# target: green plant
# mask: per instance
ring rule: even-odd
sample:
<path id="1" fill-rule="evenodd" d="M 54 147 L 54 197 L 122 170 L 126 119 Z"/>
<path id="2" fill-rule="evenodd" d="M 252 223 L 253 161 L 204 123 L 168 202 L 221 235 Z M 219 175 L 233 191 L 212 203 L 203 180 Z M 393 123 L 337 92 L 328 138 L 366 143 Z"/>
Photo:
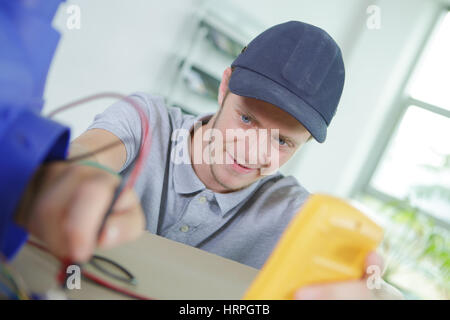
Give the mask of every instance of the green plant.
<path id="1" fill-rule="evenodd" d="M 411 188 L 410 192 L 404 199 L 385 203 L 382 210 L 388 214 L 392 223 L 385 235 L 385 239 L 382 244 L 382 249 L 387 259 L 384 277 L 389 282 L 390 277 L 397 272 L 402 265 L 409 265 L 436 280 L 447 298 L 450 298 L 450 237 L 448 229 L 437 225 L 435 220 L 425 213 L 418 207 L 414 205 L 413 199 L 432 199 L 439 198 L 450 204 L 450 187 L 443 185 L 418 185 Z M 450 172 L 450 155 L 444 155 L 441 166 L 423 166 L 427 169 L 437 174 L 444 174 Z"/>

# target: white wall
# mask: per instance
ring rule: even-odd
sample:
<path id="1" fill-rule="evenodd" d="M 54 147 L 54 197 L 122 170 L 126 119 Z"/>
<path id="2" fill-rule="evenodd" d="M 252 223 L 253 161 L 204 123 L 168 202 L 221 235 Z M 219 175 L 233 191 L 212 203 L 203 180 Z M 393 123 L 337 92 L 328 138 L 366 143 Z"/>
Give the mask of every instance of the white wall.
<path id="1" fill-rule="evenodd" d="M 146 91 L 159 94 L 167 73 L 166 68 L 172 67 L 168 63 L 180 44 L 184 44 L 192 26 L 190 22 L 192 14 L 202 0 L 172 0 L 160 1 L 138 0 L 72 0 L 61 5 L 52 23 L 62 34 L 48 77 L 45 94 L 46 102 L 44 114 L 65 103 L 97 92 L 112 91 L 127 94 L 137 91 Z M 111 104 L 113 100 L 101 100 L 65 112 L 56 118 L 72 127 L 72 136 L 75 137 L 82 133 L 92 120 L 95 115 Z M 69 15 L 66 10 L 73 4 L 78 5 L 81 11 L 81 28 L 69 30 L 66 25 Z"/>
<path id="2" fill-rule="evenodd" d="M 353 28 L 365 21 L 366 14 L 365 11 L 368 5 L 374 2 L 370 0 L 299 0 L 248 0 L 244 1 L 236 0 L 229 0 L 230 3 L 244 10 L 247 14 L 252 15 L 256 18 L 261 18 L 268 27 L 280 23 L 291 20 L 297 20 L 312 24 L 322 28 L 328 32 L 337 42 L 341 47 L 344 57 L 351 50 L 361 30 Z"/>
<path id="3" fill-rule="evenodd" d="M 415 0 L 383 0 L 375 2 L 381 9 L 381 30 L 370 30 L 365 27 L 365 21 L 360 27 L 362 32 L 351 53 L 350 59 L 346 59 L 346 82 L 343 95 L 336 115 L 329 129 L 327 141 L 323 144 L 313 142 L 298 155 L 296 165 L 291 167 L 293 174 L 313 192 L 326 192 L 344 197 L 349 196 L 353 187 L 361 176 L 370 157 L 373 146 L 377 143 L 378 136 L 384 129 L 384 125 L 394 108 L 392 104 L 416 54 L 426 32 L 435 16 L 437 5 L 435 1 Z"/>

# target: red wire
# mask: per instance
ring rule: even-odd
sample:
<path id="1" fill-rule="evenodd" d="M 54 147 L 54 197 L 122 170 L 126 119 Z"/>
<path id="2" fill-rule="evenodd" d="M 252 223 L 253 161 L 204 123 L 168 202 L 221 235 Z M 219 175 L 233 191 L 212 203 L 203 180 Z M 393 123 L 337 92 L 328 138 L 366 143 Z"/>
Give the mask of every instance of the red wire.
<path id="1" fill-rule="evenodd" d="M 133 292 L 120 287 L 110 283 L 100 278 L 89 272 L 82 270 L 82 275 L 86 278 L 106 288 L 111 290 L 128 296 L 136 299 L 143 300 L 154 300 L 154 298 L 147 297 Z M 71 264 L 69 260 L 60 258 L 53 256 L 61 262 L 62 266 L 59 273 L 57 277 L 59 284 L 64 283 L 66 276 L 65 270 L 67 270 L 67 266 Z M 47 248 L 40 244 L 34 241 L 29 239 L 27 243 L 41 250 L 51 254 Z"/>
<path id="2" fill-rule="evenodd" d="M 140 172 L 142 169 L 145 158 L 146 159 L 151 147 L 151 131 L 149 131 L 149 122 L 144 112 L 138 103 L 129 97 L 117 93 L 111 92 L 105 92 L 92 95 L 69 103 L 57 108 L 50 113 L 49 113 L 48 117 L 51 118 L 57 114 L 78 105 L 86 103 L 95 100 L 105 98 L 115 98 L 124 100 L 132 105 L 139 115 L 141 122 L 141 132 L 142 136 L 139 154 L 139 156 L 127 182 L 127 183 L 119 196 L 126 190 L 133 187 L 135 184 Z"/>
<path id="3" fill-rule="evenodd" d="M 96 283 L 111 290 L 115 291 L 133 298 L 141 300 L 155 300 L 152 298 L 150 298 L 127 290 L 114 285 L 88 272 L 84 271 L 82 271 L 83 276 Z"/>
<path id="4" fill-rule="evenodd" d="M 52 111 L 48 116 L 50 118 L 61 112 L 78 105 L 86 103 L 97 99 L 106 98 L 115 98 L 124 100 L 132 105 L 139 115 L 141 122 L 141 142 L 137 160 L 129 177 L 124 188 L 119 195 L 118 198 L 128 189 L 133 188 L 142 169 L 144 161 L 147 157 L 151 147 L 151 131 L 149 131 L 149 122 L 145 113 L 138 103 L 129 97 L 113 92 L 106 92 L 92 95 L 66 104 Z M 127 291 L 108 283 L 97 277 L 91 274 L 84 272 L 84 275 L 91 280 L 108 288 L 139 299 L 150 299 Z M 59 283 L 63 283 L 65 280 L 65 274 L 66 266 L 72 264 L 69 259 L 63 259 L 61 271 L 58 278 Z M 42 249 L 48 251 L 41 246 L 38 246 Z M 39 244 L 34 243 L 35 247 Z"/>

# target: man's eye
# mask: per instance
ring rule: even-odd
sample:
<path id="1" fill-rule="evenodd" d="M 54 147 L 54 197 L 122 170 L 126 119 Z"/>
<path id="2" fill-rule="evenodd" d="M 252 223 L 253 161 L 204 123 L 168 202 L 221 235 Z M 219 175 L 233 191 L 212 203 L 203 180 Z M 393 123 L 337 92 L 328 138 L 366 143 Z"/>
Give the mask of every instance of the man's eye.
<path id="1" fill-rule="evenodd" d="M 287 143 L 286 142 L 284 139 L 280 138 L 279 139 L 279 144 L 283 146 Z"/>
<path id="2" fill-rule="evenodd" d="M 245 123 L 250 123 L 250 121 L 251 121 L 249 117 L 245 115 L 241 115 L 241 120 Z"/>

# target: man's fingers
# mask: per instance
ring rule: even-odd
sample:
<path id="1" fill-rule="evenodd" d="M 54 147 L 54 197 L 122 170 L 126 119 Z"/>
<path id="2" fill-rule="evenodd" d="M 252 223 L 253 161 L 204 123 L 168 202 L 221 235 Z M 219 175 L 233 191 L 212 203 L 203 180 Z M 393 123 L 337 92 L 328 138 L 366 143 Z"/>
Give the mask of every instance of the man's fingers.
<path id="1" fill-rule="evenodd" d="M 362 277 L 365 278 L 373 274 L 373 270 L 370 269 L 374 267 L 373 266 L 377 267 L 381 274 L 384 266 L 383 259 L 376 251 L 371 251 L 367 256 L 365 262 L 364 276 Z"/>
<path id="2" fill-rule="evenodd" d="M 367 289 L 366 281 L 362 280 L 358 280 L 356 281 L 351 281 L 335 283 L 316 285 L 305 287 L 297 291 L 294 296 L 294 299 L 301 300 L 371 300 L 376 298 L 371 291 Z"/>
<path id="3" fill-rule="evenodd" d="M 372 291 L 367 287 L 367 276 L 373 275 L 373 271 L 369 268 L 378 267 L 381 273 L 383 266 L 383 260 L 381 256 L 373 250 L 366 256 L 363 279 L 353 281 L 337 282 L 326 284 L 322 284 L 305 287 L 297 291 L 294 296 L 295 299 L 318 300 L 340 300 L 357 299 L 359 300 L 376 299 L 376 297 Z"/>
<path id="4" fill-rule="evenodd" d="M 91 177 L 82 183 L 76 191 L 69 205 L 63 227 L 68 241 L 69 257 L 76 261 L 82 262 L 87 260 L 94 250 L 97 239 L 97 233 L 106 212 L 113 197 L 113 193 L 118 183 L 118 179 L 107 173 L 100 172 L 99 174 Z"/>
<path id="5" fill-rule="evenodd" d="M 103 248 L 108 248 L 116 245 L 120 243 L 136 239 L 143 231 L 145 227 L 145 220 L 143 212 L 136 195 L 133 190 L 126 190 L 120 197 L 114 207 L 114 211 L 107 220 L 98 245 Z"/>
<path id="6" fill-rule="evenodd" d="M 25 227 L 34 235 L 45 242 L 49 250 L 54 254 L 60 257 L 65 257 L 78 262 L 84 262 L 91 256 L 98 242 L 98 233 L 105 215 L 111 203 L 114 193 L 120 181 L 118 177 L 97 168 L 75 164 L 53 163 L 45 167 L 44 175 L 35 195 Z M 144 230 L 145 219 L 137 196 L 132 190 L 124 191 L 113 208 L 113 212 L 106 223 L 105 228 L 108 232 L 104 235 L 102 243 L 106 246 L 111 246 L 137 237 Z"/>
<path id="7" fill-rule="evenodd" d="M 73 175 L 70 171 L 64 170 L 67 165 L 58 163 L 52 165 L 52 170 L 46 173 L 46 177 L 51 183 L 51 188 L 45 185 L 49 181 L 45 181 L 38 192 L 29 216 L 26 227 L 32 234 L 45 242 L 50 251 L 59 256 L 67 255 L 67 249 L 65 245 L 65 241 L 62 241 L 63 237 L 63 231 L 61 227 L 62 223 L 68 203 L 73 194 L 73 191 L 81 181 L 82 175 Z"/>

